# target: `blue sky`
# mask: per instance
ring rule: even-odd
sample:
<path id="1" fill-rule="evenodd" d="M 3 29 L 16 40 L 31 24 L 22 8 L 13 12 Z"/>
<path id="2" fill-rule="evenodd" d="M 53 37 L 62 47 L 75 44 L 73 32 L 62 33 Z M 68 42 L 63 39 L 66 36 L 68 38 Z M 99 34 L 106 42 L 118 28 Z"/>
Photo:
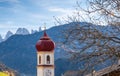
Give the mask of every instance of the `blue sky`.
<path id="1" fill-rule="evenodd" d="M 44 25 L 44 23 L 46 23 L 46 27 L 49 28 L 56 25 L 54 24 L 55 20 L 53 17 L 53 16 L 61 18 L 66 17 L 68 15 L 70 15 L 75 11 L 76 1 L 83 1 L 81 0 L 0 0 L 0 33 L 3 37 L 9 29 L 11 31 L 14 33 L 15 32 L 17 28 L 22 27 L 28 28 L 30 32 L 31 29 L 38 29 L 39 26 L 43 27 Z"/>

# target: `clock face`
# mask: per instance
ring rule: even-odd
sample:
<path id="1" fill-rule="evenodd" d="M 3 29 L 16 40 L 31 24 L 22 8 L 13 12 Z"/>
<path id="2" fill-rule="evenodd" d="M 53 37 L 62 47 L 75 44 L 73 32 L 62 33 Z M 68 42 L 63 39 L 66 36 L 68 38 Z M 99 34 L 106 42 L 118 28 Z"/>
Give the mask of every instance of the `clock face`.
<path id="1" fill-rule="evenodd" d="M 46 69 L 48 70 L 46 70 L 46 75 L 44 76 L 52 76 L 52 74 L 51 70 Z"/>

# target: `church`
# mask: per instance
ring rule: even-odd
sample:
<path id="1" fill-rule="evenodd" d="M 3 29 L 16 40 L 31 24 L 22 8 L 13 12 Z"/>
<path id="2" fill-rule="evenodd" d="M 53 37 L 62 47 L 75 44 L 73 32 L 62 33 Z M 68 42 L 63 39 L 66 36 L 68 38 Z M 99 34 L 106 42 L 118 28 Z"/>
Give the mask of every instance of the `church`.
<path id="1" fill-rule="evenodd" d="M 44 33 L 43 37 L 40 38 L 40 40 L 38 40 L 36 44 L 37 54 L 37 76 L 54 76 L 54 52 L 55 44 L 50 38 L 47 34 L 45 30 Z"/>

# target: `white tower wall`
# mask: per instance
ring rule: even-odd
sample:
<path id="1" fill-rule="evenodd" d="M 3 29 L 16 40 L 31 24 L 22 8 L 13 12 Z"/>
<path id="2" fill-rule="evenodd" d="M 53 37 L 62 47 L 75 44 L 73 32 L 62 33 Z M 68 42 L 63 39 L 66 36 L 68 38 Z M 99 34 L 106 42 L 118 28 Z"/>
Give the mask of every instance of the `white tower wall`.
<path id="1" fill-rule="evenodd" d="M 37 76 L 54 76 L 54 51 L 50 51 L 50 52 L 39 52 L 37 53 Z M 49 63 L 47 63 L 47 56 L 49 56 L 50 57 L 50 62 Z M 42 58 L 40 59 L 40 58 Z M 41 60 L 41 61 L 40 61 Z"/>

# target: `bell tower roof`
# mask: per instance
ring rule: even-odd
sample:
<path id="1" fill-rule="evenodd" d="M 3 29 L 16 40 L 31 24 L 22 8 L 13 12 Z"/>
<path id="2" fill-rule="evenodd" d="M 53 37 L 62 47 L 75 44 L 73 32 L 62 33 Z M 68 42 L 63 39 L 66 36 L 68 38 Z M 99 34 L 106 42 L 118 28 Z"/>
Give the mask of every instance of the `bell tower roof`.
<path id="1" fill-rule="evenodd" d="M 55 43 L 51 40 L 49 36 L 47 34 L 45 29 L 44 32 L 43 37 L 39 38 L 41 39 L 37 41 L 39 42 L 36 43 L 36 48 L 38 52 L 41 51 L 53 51 L 55 47 Z"/>

